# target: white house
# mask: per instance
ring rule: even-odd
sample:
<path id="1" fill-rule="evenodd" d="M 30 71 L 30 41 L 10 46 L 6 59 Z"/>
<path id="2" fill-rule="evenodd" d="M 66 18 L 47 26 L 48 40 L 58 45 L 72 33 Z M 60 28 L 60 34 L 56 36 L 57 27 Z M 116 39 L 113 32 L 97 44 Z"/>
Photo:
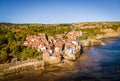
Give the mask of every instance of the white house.
<path id="1" fill-rule="evenodd" d="M 75 51 L 75 47 L 67 47 L 65 51 L 65 54 L 70 55 L 68 54 L 73 54 Z"/>

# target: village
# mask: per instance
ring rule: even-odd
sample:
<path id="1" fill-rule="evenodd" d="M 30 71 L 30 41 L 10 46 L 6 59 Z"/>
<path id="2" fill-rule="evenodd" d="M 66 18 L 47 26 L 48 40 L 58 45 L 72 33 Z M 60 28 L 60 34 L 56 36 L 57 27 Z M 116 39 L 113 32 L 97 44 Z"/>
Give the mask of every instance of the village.
<path id="1" fill-rule="evenodd" d="M 79 23 L 76 29 L 69 30 L 70 26 L 69 28 L 56 26 L 56 31 L 45 31 L 48 30 L 52 27 L 37 27 L 34 29 L 33 30 L 34 27 L 10 29 L 12 30 L 5 34 L 4 31 L 5 31 L 9 28 L 9 24 L 7 28 L 3 28 L 1 32 L 3 32 L 3 34 L 2 35 L 4 40 L 3 41 L 2 39 L 3 43 L 1 47 L 4 47 L 2 51 L 1 49 L 2 56 L 1 56 L 4 62 L 5 62 L 7 62 L 0 65 L 0 79 L 1 79 L 12 76 L 21 74 L 28 71 L 36 71 L 46 72 L 46 68 L 53 66 L 54 67 L 58 68 L 62 67 L 64 68 L 70 66 L 74 66 L 75 61 L 78 61 L 79 59 L 83 59 L 86 54 L 84 49 L 87 48 L 100 45 L 104 46 L 107 44 L 102 40 L 111 37 L 120 37 L 120 28 L 116 29 L 108 28 L 95 28 L 92 26 L 79 26 Z M 7 53 L 6 60 L 4 61 L 5 57 L 4 57 Z M 9 56 L 13 56 L 11 58 L 7 59 Z M 9 50 L 7 47 L 5 46 L 9 46 Z M 6 40 L 4 39 L 7 36 Z M 53 34 L 49 34 L 49 32 L 51 33 Z M 58 33 L 54 33 L 56 32 L 60 32 Z M 38 30 L 41 29 L 42 31 Z M 54 26 L 53 29 L 55 28 Z M 43 31 L 44 28 L 44 33 Z M 62 30 L 57 30 L 60 29 Z M 9 44 L 4 44 L 7 43 Z M 6 53 L 5 51 L 6 48 Z M 17 31 L 17 35 L 16 33 Z"/>
<path id="2" fill-rule="evenodd" d="M 67 33 L 66 32 L 66 37 L 67 37 L 64 41 L 60 35 L 59 36 L 55 38 L 52 36 L 47 36 L 45 35 L 46 34 L 40 33 L 37 35 L 28 36 L 26 39 L 26 41 L 24 41 L 24 46 L 28 46 L 34 48 L 39 52 L 42 52 L 43 53 L 42 58 L 44 61 L 50 64 L 59 63 L 64 59 L 71 60 L 76 60 L 76 58 L 78 58 L 80 54 L 80 52 L 79 52 L 81 47 L 80 46 L 80 45 L 77 39 L 78 37 L 82 36 L 82 32 L 80 31 L 71 31 Z M 77 56 L 76 54 L 77 52 Z"/>
<path id="3" fill-rule="evenodd" d="M 42 52 L 42 59 L 39 60 L 34 58 L 35 59 L 28 59 L 23 61 L 21 60 L 22 61 L 17 61 L 17 58 L 12 59 L 12 62 L 8 64 L 4 65 L 2 65 L 1 64 L 0 69 L 4 68 L 2 72 L 0 72 L 0 78 L 5 78 L 7 75 L 7 77 L 15 74 L 18 74 L 25 71 L 30 70 L 34 70 L 45 69 L 46 64 L 51 65 L 55 65 L 56 63 L 58 67 L 60 65 L 64 66 L 61 64 L 66 64 L 66 63 L 70 65 L 72 65 L 73 62 L 71 61 L 75 61 L 80 55 L 80 53 L 81 45 L 79 44 L 78 37 L 82 36 L 82 32 L 78 31 L 70 31 L 65 34 L 66 38 L 67 39 L 62 39 L 62 35 L 58 35 L 57 37 L 49 36 L 45 35 L 47 34 L 42 33 L 38 33 L 38 35 L 33 35 L 26 37 L 26 39 L 23 44 L 24 46 L 28 47 L 32 47 L 32 48 L 37 50 L 38 54 L 40 52 Z"/>

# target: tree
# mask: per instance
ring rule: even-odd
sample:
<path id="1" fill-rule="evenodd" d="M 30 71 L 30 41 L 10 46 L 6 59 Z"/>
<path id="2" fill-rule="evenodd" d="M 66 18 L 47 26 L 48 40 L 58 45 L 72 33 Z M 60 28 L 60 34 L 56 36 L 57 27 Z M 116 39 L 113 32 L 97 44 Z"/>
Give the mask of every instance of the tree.
<path id="1" fill-rule="evenodd" d="M 25 47 L 21 54 L 22 59 L 23 58 L 28 57 L 29 58 L 33 58 L 39 55 L 39 54 L 36 49 L 29 47 Z"/>
<path id="2" fill-rule="evenodd" d="M 64 39 L 64 40 L 68 38 L 65 34 L 64 36 L 63 34 L 62 39 Z"/>
<path id="3" fill-rule="evenodd" d="M 2 63 L 6 62 L 6 61 L 8 57 L 7 50 L 5 46 L 3 49 L 2 47 L 2 50 L 0 52 L 0 62 Z"/>

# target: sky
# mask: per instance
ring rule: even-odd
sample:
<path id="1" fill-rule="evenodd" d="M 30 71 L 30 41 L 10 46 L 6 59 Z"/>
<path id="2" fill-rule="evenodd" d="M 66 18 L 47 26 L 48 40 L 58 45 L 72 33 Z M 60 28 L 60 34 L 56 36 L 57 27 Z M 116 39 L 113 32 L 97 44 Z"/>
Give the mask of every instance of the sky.
<path id="1" fill-rule="evenodd" d="M 111 21 L 120 21 L 120 0 L 0 0 L 0 22 L 18 23 L 37 23 L 48 24 L 65 23 L 85 22 L 94 22 Z"/>

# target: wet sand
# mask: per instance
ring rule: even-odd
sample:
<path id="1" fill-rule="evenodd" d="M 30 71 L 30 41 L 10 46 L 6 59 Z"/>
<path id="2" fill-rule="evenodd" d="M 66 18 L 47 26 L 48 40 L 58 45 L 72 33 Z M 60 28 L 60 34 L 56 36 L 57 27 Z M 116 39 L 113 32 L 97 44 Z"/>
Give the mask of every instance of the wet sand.
<path id="1" fill-rule="evenodd" d="M 73 65 L 70 65 L 66 63 L 60 64 L 59 63 L 56 67 L 56 65 L 51 65 L 44 68 L 46 69 L 40 70 L 36 70 L 28 71 L 21 73 L 18 75 L 16 75 L 2 79 L 0 81 L 58 81 L 59 79 L 59 78 L 63 77 L 67 76 L 66 77 L 77 72 L 78 72 L 77 64 L 81 61 L 86 61 L 89 57 L 89 55 L 84 53 L 84 54 L 81 55 L 77 60 L 73 62 Z"/>

